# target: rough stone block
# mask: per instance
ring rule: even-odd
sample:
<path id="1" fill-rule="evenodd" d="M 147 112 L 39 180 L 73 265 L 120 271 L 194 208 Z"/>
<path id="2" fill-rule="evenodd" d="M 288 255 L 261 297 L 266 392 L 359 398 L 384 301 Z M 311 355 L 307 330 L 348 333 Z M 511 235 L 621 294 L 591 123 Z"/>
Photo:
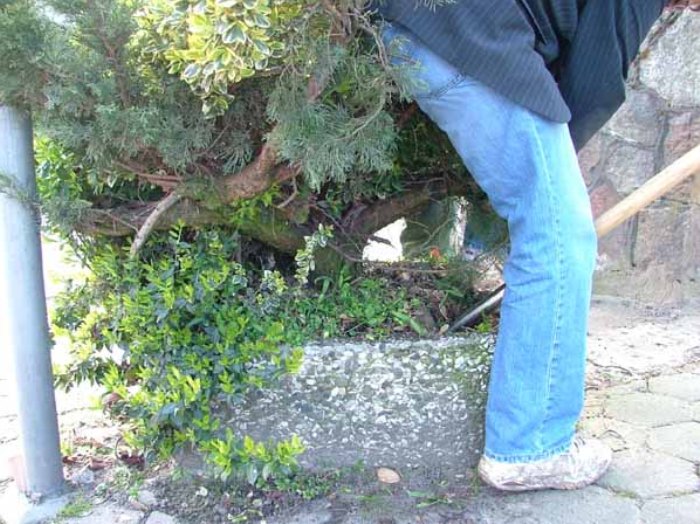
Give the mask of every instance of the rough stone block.
<path id="1" fill-rule="evenodd" d="M 655 173 L 655 158 L 653 150 L 644 149 L 637 145 L 619 141 L 610 148 L 604 164 L 604 171 L 617 190 L 623 194 L 629 194 L 651 178 Z"/>
<path id="2" fill-rule="evenodd" d="M 629 89 L 627 93 L 627 100 L 606 126 L 606 131 L 629 142 L 634 142 L 643 146 L 651 147 L 657 143 L 661 132 L 663 121 L 663 116 L 661 112 L 661 105 L 658 99 L 652 92 Z"/>
<path id="3" fill-rule="evenodd" d="M 649 444 L 651 448 L 660 451 L 691 461 L 700 463 L 700 423 L 696 422 L 689 422 L 685 423 L 675 424 L 665 427 L 652 429 L 650 433 Z"/>
<path id="4" fill-rule="evenodd" d="M 626 194 L 638 187 L 662 167 L 668 165 L 700 142 L 700 38 L 700 17 L 688 12 L 669 28 L 640 59 L 639 66 L 631 76 L 634 80 L 628 87 L 628 100 L 606 126 L 580 154 L 580 162 L 587 184 L 592 185 L 607 176 L 619 193 Z M 642 213 L 638 232 L 633 234 L 630 242 L 625 242 L 624 235 L 613 240 L 605 238 L 600 244 L 599 269 L 596 273 L 595 292 L 633 298 L 638 301 L 676 305 L 700 295 L 700 212 L 696 206 L 686 204 L 682 219 L 661 218 L 665 211 L 652 218 L 649 212 Z M 700 203 L 700 181 L 693 200 L 689 190 L 690 182 L 665 197 L 665 203 L 674 205 L 683 202 Z"/>
<path id="5" fill-rule="evenodd" d="M 671 117 L 668 121 L 668 128 L 663 146 L 664 164 L 670 164 L 689 151 L 700 142 L 700 112 L 696 111 L 689 111 Z"/>
<path id="6" fill-rule="evenodd" d="M 609 272 L 618 270 L 631 269 L 629 256 L 633 230 L 632 221 L 628 220 L 598 241 L 598 253 L 596 269 L 597 277 L 603 272 Z M 594 218 L 598 217 L 621 201 L 622 197 L 611 182 L 605 175 L 601 175 L 590 187 L 588 191 Z"/>
<path id="7" fill-rule="evenodd" d="M 678 256 L 683 273 L 681 277 L 687 290 L 687 297 L 700 297 L 700 175 L 696 175 L 690 188 L 690 209 L 688 215 L 688 227 L 684 234 L 683 251 Z M 697 141 L 700 144 L 700 135 Z"/>
<path id="8" fill-rule="evenodd" d="M 650 54 L 641 64 L 640 79 L 643 84 L 655 91 L 670 104 L 675 107 L 691 107 L 700 105 L 700 76 L 692 73 L 700 70 L 700 39 L 692 37 L 700 33 L 700 19 L 691 12 L 684 14 L 678 22 L 668 29 L 664 37 L 660 38 Z"/>
<path id="9" fill-rule="evenodd" d="M 630 450 L 615 454 L 612 465 L 606 474 L 600 479 L 599 484 L 622 494 L 632 495 L 642 498 L 662 496 L 684 493 L 690 493 L 700 489 L 700 480 L 695 471 L 695 466 L 690 462 L 660 453 L 651 452 L 640 450 L 634 451 Z"/>
<path id="10" fill-rule="evenodd" d="M 655 377 L 649 380 L 649 388 L 650 392 L 670 396 L 684 400 L 691 401 L 700 401 L 700 376 L 688 373 L 686 374 L 678 374 Z"/>
<path id="11" fill-rule="evenodd" d="M 642 426 L 653 427 L 688 421 L 692 420 L 692 413 L 689 403 L 670 397 L 645 393 L 633 393 L 628 395 L 616 396 L 611 397 L 606 406 L 606 414 L 614 419 Z"/>
<path id="12" fill-rule="evenodd" d="M 439 471 L 448 476 L 463 473 L 465 469 L 476 464 L 481 451 L 485 395 L 492 343 L 490 337 L 453 337 L 431 341 L 395 341 L 384 343 L 339 343 L 306 346 L 303 364 L 298 374 L 285 376 L 279 385 L 251 396 L 242 407 L 235 409 L 230 418 L 234 430 L 260 440 L 285 439 L 297 433 L 307 449 L 300 457 L 301 464 L 312 469 L 333 466 L 351 465 L 362 459 L 367 466 L 387 466 L 404 473 L 418 470 Z"/>
<path id="13" fill-rule="evenodd" d="M 604 157 L 605 150 L 608 144 L 607 137 L 602 133 L 595 134 L 584 148 L 578 154 L 578 161 L 585 182 L 587 186 L 593 185 L 596 181 L 600 172 L 599 168 L 601 161 Z"/>
<path id="14" fill-rule="evenodd" d="M 645 277 L 645 285 L 639 289 L 639 295 L 659 298 L 673 294 L 682 294 L 682 289 L 673 290 L 672 288 L 685 286 L 684 277 L 689 268 L 698 268 L 700 262 L 685 252 L 690 248 L 689 240 L 698 233 L 691 226 L 691 215 L 690 206 L 679 201 L 651 207 L 640 213 L 633 260 L 640 274 Z"/>
<path id="15" fill-rule="evenodd" d="M 694 494 L 658 500 L 652 500 L 645 503 L 641 512 L 641 524 L 676 524 L 700 522 L 700 494 Z"/>
<path id="16" fill-rule="evenodd" d="M 643 268 L 651 264 L 664 262 L 669 263 L 669 253 L 683 253 L 683 232 L 689 226 L 688 219 L 688 206 L 681 204 L 670 205 L 659 205 L 648 208 L 639 215 L 639 226 L 634 257 L 635 264 Z"/>
<path id="17" fill-rule="evenodd" d="M 618 203 L 622 198 L 611 182 L 605 177 L 601 177 L 589 190 L 589 197 L 594 218 L 598 217 L 606 211 Z"/>

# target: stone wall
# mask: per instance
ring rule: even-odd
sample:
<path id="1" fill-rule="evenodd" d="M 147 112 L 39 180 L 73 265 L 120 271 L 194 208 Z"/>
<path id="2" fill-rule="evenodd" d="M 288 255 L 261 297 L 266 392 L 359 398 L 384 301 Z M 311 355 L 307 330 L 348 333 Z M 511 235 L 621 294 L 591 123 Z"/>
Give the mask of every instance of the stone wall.
<path id="1" fill-rule="evenodd" d="M 628 100 L 618 113 L 581 153 L 580 159 L 596 215 L 637 188 L 659 171 L 700 142 L 700 14 L 689 13 L 680 16 L 670 26 L 659 26 L 645 46 L 638 63 L 631 73 L 628 88 Z M 596 287 L 596 293 L 631 298 L 650 303 L 678 304 L 691 299 L 700 298 L 700 175 L 696 177 L 655 203 L 601 242 Z"/>

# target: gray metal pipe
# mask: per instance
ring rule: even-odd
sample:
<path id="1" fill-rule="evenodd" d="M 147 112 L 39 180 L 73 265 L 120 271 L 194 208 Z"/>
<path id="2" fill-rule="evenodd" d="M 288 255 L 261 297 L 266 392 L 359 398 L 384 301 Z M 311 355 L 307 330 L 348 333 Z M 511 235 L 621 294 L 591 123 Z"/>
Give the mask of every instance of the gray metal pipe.
<path id="1" fill-rule="evenodd" d="M 26 489 L 29 494 L 53 495 L 62 491 L 64 486 L 56 408 L 52 376 L 45 293 L 42 275 L 42 260 L 39 225 L 35 213 L 23 198 L 0 191 L 0 350 L 8 354 L 13 365 Z M 21 194 L 33 198 L 36 192 L 31 121 L 29 115 L 13 108 L 0 105 L 0 174 L 8 178 Z"/>

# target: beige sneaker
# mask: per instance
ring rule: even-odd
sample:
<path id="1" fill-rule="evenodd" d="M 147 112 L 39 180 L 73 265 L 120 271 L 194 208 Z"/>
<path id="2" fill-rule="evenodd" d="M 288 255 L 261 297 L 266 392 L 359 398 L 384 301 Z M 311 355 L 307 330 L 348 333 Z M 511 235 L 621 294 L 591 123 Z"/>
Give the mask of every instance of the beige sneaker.
<path id="1" fill-rule="evenodd" d="M 574 490 L 584 487 L 594 482 L 601 477 L 611 463 L 612 457 L 612 452 L 609 447 L 599 440 L 595 439 L 585 439 L 577 435 L 567 452 L 544 460 L 525 463 L 513 463 L 501 462 L 485 457 L 481 459 L 478 468 L 479 474 L 482 480 L 491 486 L 504 491 L 523 491 L 549 489 Z"/>

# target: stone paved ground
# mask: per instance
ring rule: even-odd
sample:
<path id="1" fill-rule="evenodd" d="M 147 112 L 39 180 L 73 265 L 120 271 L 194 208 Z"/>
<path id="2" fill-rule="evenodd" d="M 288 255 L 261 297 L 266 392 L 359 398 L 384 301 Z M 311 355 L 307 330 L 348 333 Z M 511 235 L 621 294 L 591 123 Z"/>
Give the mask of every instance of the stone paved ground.
<path id="1" fill-rule="evenodd" d="M 690 307 L 683 311 L 659 313 L 653 310 L 638 310 L 621 301 L 602 300 L 594 304 L 590 331 L 589 388 L 586 413 L 581 423 L 582 431 L 606 440 L 615 451 L 615 460 L 610 470 L 596 485 L 577 492 L 546 492 L 523 494 L 501 494 L 484 487 L 466 499 L 418 510 L 414 505 L 393 506 L 383 502 L 372 511 L 358 511 L 358 507 L 340 506 L 331 498 L 313 501 L 294 513 L 269 520 L 269 524 L 441 523 L 488 524 L 512 523 L 535 524 L 700 524 L 700 307 Z M 85 390 L 69 395 L 58 395 L 63 438 L 78 434 L 103 439 L 114 431 L 99 413 L 85 404 L 92 392 Z M 174 522 L 168 516 L 143 506 L 138 510 L 109 501 L 94 508 L 85 518 L 63 520 L 68 524 L 117 523 L 132 524 Z M 0 367 L 0 461 L 16 449 L 16 419 L 10 401 L 5 367 Z M 0 492 L 7 483 L 8 472 L 0 466 Z"/>
<path id="2" fill-rule="evenodd" d="M 683 312 L 637 311 L 623 301 L 603 301 L 593 304 L 590 334 L 589 385 L 586 411 L 580 425 L 581 432 L 605 440 L 615 451 L 613 466 L 596 485 L 574 492 L 545 492 L 518 494 L 503 494 L 485 487 L 460 510 L 447 506 L 416 515 L 409 510 L 400 514 L 385 515 L 385 520 L 353 514 L 340 517 L 333 513 L 333 505 L 323 501 L 311 504 L 305 512 L 275 520 L 273 524 L 302 524 L 338 522 L 355 524 L 372 522 L 466 524 L 700 524 L 700 310 L 694 306 Z"/>

